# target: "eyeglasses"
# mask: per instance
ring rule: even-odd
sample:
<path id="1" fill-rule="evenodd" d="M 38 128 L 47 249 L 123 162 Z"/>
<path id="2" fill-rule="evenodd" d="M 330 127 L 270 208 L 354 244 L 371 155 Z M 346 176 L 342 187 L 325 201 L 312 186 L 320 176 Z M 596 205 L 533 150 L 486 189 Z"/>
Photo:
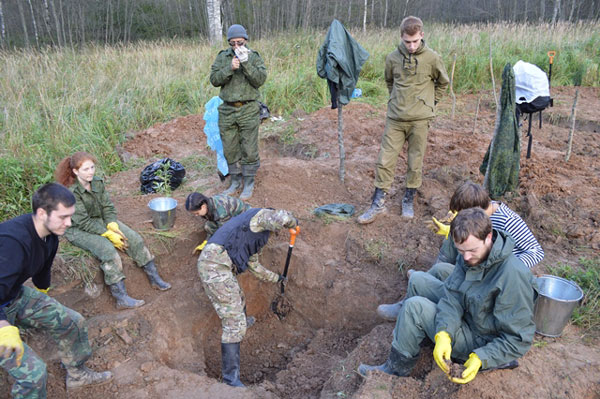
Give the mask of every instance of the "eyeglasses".
<path id="1" fill-rule="evenodd" d="M 229 41 L 229 45 L 233 47 L 236 46 L 243 46 L 245 43 L 244 39 L 239 41 Z"/>

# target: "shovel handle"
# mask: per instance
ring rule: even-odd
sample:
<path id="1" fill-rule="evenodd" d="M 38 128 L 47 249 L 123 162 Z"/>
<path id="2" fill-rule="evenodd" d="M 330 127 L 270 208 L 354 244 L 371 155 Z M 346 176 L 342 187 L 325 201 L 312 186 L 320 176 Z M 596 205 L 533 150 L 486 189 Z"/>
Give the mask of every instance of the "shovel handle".
<path id="1" fill-rule="evenodd" d="M 552 50 L 547 52 L 547 56 L 550 58 L 549 63 L 552 64 L 553 64 L 553 60 L 556 55 L 556 51 Z"/>

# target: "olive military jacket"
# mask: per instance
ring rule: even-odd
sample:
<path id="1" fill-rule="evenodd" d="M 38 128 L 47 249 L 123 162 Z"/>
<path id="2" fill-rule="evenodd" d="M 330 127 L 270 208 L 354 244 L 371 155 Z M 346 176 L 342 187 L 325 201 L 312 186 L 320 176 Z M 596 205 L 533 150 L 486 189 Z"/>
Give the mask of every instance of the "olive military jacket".
<path id="1" fill-rule="evenodd" d="M 503 231 L 493 230 L 493 245 L 486 261 L 477 266 L 466 266 L 463 256 L 459 254 L 454 272 L 447 278 L 444 287 L 445 295 L 438 301 L 436 319 L 436 331 L 446 331 L 453 340 L 458 333 L 471 334 L 472 341 L 478 346 L 473 350 L 481 360 L 483 369 L 496 367 L 521 357 L 528 351 L 532 344 L 535 332 L 535 325 L 533 315 L 536 283 L 529 269 L 511 253 L 515 242 Z M 469 329 L 461 328 L 461 323 L 466 323 Z"/>
<path id="2" fill-rule="evenodd" d="M 384 74 L 389 93 L 387 117 L 394 120 L 407 122 L 432 119 L 435 115 L 435 105 L 441 98 L 449 83 L 449 79 L 446 72 L 445 67 L 440 56 L 423 43 L 414 54 L 410 54 L 402 42 L 396 49 L 386 57 Z"/>
<path id="3" fill-rule="evenodd" d="M 78 180 L 68 188 L 73 192 L 76 199 L 75 212 L 72 218 L 72 225 L 67 231 L 67 239 L 73 228 L 79 229 L 94 234 L 103 234 L 107 229 L 106 224 L 117 221 L 117 216 L 115 207 L 105 189 L 104 183 L 101 178 L 94 177 L 91 183 L 91 191 L 88 191 L 80 184 Z"/>
<path id="4" fill-rule="evenodd" d="M 260 96 L 259 87 L 263 85 L 266 80 L 267 74 L 265 65 L 259 53 L 253 50 L 249 52 L 248 60 L 240 64 L 240 68 L 234 71 L 231 67 L 232 60 L 235 55 L 233 48 L 230 48 L 220 51 L 211 67 L 210 77 L 210 81 L 213 86 L 221 88 L 219 96 L 224 102 L 233 102 L 258 100 Z"/>

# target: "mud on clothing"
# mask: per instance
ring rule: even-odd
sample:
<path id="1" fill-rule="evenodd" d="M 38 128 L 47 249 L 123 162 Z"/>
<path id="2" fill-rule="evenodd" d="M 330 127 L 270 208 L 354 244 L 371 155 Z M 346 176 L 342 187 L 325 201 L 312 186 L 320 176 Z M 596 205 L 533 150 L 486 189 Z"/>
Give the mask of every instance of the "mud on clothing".
<path id="1" fill-rule="evenodd" d="M 428 122 L 435 117 L 435 105 L 441 98 L 449 83 L 445 68 L 440 56 L 426 46 L 423 40 L 421 45 L 414 54 L 410 54 L 402 42 L 392 53 L 386 57 L 384 75 L 389 94 L 386 122 L 386 126 L 376 167 L 376 176 L 375 187 L 388 191 L 393 181 L 398 155 L 405 141 L 408 141 L 408 170 L 406 182 L 406 188 L 417 188 L 421 186 L 422 167 L 428 132 Z"/>
<path id="2" fill-rule="evenodd" d="M 45 330 L 56 343 L 62 363 L 66 366 L 77 367 L 84 363 L 91 355 L 86 323 L 83 317 L 75 311 L 64 306 L 54 299 L 34 289 L 22 285 L 30 276 L 35 286 L 41 289 L 50 288 L 51 266 L 58 247 L 58 237 L 53 233 L 41 239 L 35 229 L 31 214 L 25 214 L 0 224 L 0 320 L 6 320 L 20 330 L 29 329 Z M 47 364 L 24 342 L 24 353 L 21 364 L 17 367 L 15 354 L 6 359 L 0 359 L 0 365 L 15 381 L 11 392 L 14 398 L 46 398 Z"/>
<path id="3" fill-rule="evenodd" d="M 234 343 L 241 342 L 246 332 L 245 298 L 235 276 L 239 269 L 233 262 L 225 247 L 233 244 L 220 244 L 211 239 L 202 252 L 197 263 L 198 271 L 205 291 L 222 322 L 222 332 L 221 343 Z M 283 210 L 259 209 L 261 210 L 251 209 L 225 223 L 224 227 L 231 223 L 240 229 L 247 228 L 252 233 L 276 231 L 282 228 L 292 228 L 296 226 L 296 220 L 291 213 Z M 280 276 L 261 265 L 258 259 L 258 248 L 252 245 L 257 251 L 251 254 L 246 263 L 246 268 L 260 280 L 276 283 Z M 248 222 L 242 225 L 237 225 L 235 220 L 249 212 L 254 213 Z M 214 236 L 222 243 L 218 236 L 220 228 Z M 235 237 L 235 235 L 226 234 L 230 237 Z"/>
<path id="4" fill-rule="evenodd" d="M 101 236 L 107 229 L 107 224 L 115 221 L 128 240 L 128 249 L 124 252 L 129 255 L 139 267 L 143 267 L 153 259 L 141 236 L 122 222 L 117 220 L 115 208 L 106 191 L 103 180 L 95 176 L 91 183 L 91 190 L 87 191 L 77 180 L 70 188 L 76 198 L 75 213 L 72 218 L 72 226 L 66 231 L 65 236 L 72 244 L 88 251 L 94 256 L 99 259 L 101 263 L 100 267 L 104 273 L 104 280 L 107 285 L 112 285 L 124 279 L 122 262 L 117 250 L 109 239 Z"/>
<path id="5" fill-rule="evenodd" d="M 259 159 L 258 146 L 258 130 L 260 123 L 260 110 L 258 100 L 260 98 L 259 87 L 263 85 L 267 76 L 266 68 L 260 54 L 254 50 L 250 50 L 248 60 L 240 65 L 236 71 L 231 68 L 232 60 L 235 56 L 233 47 L 220 51 L 211 67 L 210 81 L 213 86 L 221 88 L 219 96 L 224 102 L 219 107 L 219 127 L 224 149 L 224 154 L 228 164 L 252 165 L 258 168 Z"/>
<path id="6" fill-rule="evenodd" d="M 204 227 L 208 237 L 212 236 L 218 228 L 222 226 L 226 222 L 233 217 L 238 215 L 251 208 L 250 206 L 237 198 L 219 194 L 209 198 L 207 205 L 208 209 L 207 218 Z"/>

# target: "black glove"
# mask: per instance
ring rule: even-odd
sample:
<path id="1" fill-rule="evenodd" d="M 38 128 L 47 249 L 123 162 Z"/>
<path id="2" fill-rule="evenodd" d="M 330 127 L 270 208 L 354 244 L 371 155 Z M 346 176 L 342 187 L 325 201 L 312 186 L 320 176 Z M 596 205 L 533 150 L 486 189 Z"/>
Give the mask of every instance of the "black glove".
<path id="1" fill-rule="evenodd" d="M 279 283 L 283 283 L 284 285 L 287 284 L 288 280 L 288 278 L 280 274 L 277 282 Z"/>

